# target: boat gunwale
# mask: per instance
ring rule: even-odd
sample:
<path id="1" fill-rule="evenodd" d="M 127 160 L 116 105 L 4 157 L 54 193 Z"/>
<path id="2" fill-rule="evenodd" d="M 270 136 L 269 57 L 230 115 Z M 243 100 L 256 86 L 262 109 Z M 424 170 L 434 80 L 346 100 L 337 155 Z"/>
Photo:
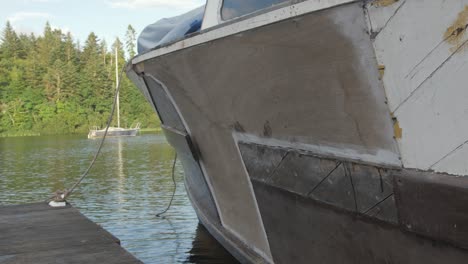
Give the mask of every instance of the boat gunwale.
<path id="1" fill-rule="evenodd" d="M 209 42 L 266 26 L 271 24 L 306 15 L 310 13 L 324 10 L 344 5 L 362 1 L 363 0 L 330 0 L 325 3 L 319 0 L 305 0 L 295 1 L 291 1 L 276 5 L 245 15 L 226 21 L 222 21 L 216 25 L 200 31 L 196 33 L 193 33 L 163 45 L 155 47 L 140 54 L 138 54 L 130 60 L 131 64 L 135 65 L 148 60 L 192 47 L 205 44 Z M 208 34 L 213 34 L 213 36 L 205 37 Z M 272 19 L 267 17 L 274 17 Z"/>

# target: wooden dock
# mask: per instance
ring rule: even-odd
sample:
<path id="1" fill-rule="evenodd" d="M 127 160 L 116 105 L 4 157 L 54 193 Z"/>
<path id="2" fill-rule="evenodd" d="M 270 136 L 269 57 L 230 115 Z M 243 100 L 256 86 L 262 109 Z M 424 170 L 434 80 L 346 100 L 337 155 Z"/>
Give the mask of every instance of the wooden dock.
<path id="1" fill-rule="evenodd" d="M 0 206 L 0 264 L 25 263 L 103 263 L 142 263 L 120 246 L 120 240 L 84 216 L 76 209 L 69 205 L 62 208 L 53 208 L 44 203 L 7 206 Z"/>

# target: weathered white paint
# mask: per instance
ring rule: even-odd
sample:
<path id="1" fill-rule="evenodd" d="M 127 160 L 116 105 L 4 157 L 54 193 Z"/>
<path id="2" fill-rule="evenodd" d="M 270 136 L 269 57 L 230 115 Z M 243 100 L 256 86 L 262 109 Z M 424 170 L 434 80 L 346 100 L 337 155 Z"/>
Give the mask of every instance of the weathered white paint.
<path id="1" fill-rule="evenodd" d="M 366 8 L 368 13 L 368 17 L 370 24 L 370 28 L 372 29 L 372 33 L 376 33 L 380 31 L 397 11 L 397 9 L 406 1 L 399 1 L 385 7 L 379 6 L 376 1 L 371 1 L 366 4 Z"/>
<path id="2" fill-rule="evenodd" d="M 453 57 L 419 88 L 395 113 L 402 128 L 403 134 L 400 140 L 400 149 L 405 167 L 424 169 L 428 169 L 441 159 L 464 143 L 468 138 L 468 89 L 467 85 L 468 71 L 468 52 L 462 51 L 458 55 Z"/>
<path id="3" fill-rule="evenodd" d="M 374 45 L 378 63 L 385 67 L 383 81 L 390 109 L 398 121 L 403 133 L 402 138 L 398 139 L 403 165 L 410 168 L 429 169 L 463 175 L 468 175 L 466 164 L 468 158 L 466 148 L 462 144 L 468 140 L 468 90 L 466 84 L 468 80 L 468 60 L 467 33 L 459 35 L 456 45 L 451 41 L 455 36 L 447 37 L 446 32 L 451 27 L 468 4 L 468 0 L 437 1 L 431 0 L 423 0 L 415 1 L 408 0 L 397 2 L 389 6 L 366 6 L 369 22 L 375 37 Z"/>
<path id="4" fill-rule="evenodd" d="M 355 2 L 357 0 L 330 0 L 326 1 L 322 0 L 309 0 L 304 2 L 303 2 L 278 9 L 250 18 L 222 27 L 207 31 L 201 34 L 179 41 L 167 46 L 145 53 L 134 58 L 131 63 L 135 64 L 156 57 L 182 49 L 193 46 L 205 43 L 209 41 L 232 35 L 251 29 L 284 20 L 311 12 L 320 10 L 347 3 Z"/>
<path id="5" fill-rule="evenodd" d="M 380 64 L 385 65 L 385 73 L 383 79 L 389 101 L 390 110 L 393 112 L 432 72 L 452 54 L 451 45 L 444 41 L 444 33 L 456 19 L 459 12 L 468 4 L 468 0 L 438 1 L 428 0 L 410 1 L 406 0 L 396 9 L 391 6 L 376 8 L 385 9 L 390 9 L 398 13 L 391 15 L 391 20 L 385 23 L 386 27 L 380 30 L 374 42 L 377 58 Z M 372 21 L 376 7 L 368 10 L 372 25 L 379 23 Z"/>
<path id="6" fill-rule="evenodd" d="M 269 146 L 287 148 L 305 151 L 325 157 L 341 159 L 374 165 L 399 168 L 401 167 L 401 162 L 398 155 L 393 152 L 387 150 L 381 149 L 370 150 L 364 147 L 355 145 L 330 143 L 331 142 L 320 142 L 320 144 L 307 144 L 291 140 L 283 140 L 272 138 L 265 138 L 250 134 L 233 132 L 233 136 L 236 142 L 240 142 L 254 143 Z"/>
<path id="7" fill-rule="evenodd" d="M 440 171 L 458 175 L 468 175 L 468 142 L 467 142 L 461 146 L 438 163 L 431 167 L 436 171 Z"/>
<path id="8" fill-rule="evenodd" d="M 220 21 L 219 16 L 220 5 L 222 4 L 222 0 L 207 0 L 206 6 L 205 7 L 205 11 L 202 25 L 201 30 L 205 30 L 211 27 L 218 25 Z"/>

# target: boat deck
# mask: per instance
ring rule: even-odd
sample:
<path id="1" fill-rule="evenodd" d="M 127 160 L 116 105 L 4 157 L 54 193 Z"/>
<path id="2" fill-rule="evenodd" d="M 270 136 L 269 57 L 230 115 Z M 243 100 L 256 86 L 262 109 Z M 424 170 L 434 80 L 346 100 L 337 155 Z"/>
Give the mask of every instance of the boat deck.
<path id="1" fill-rule="evenodd" d="M 76 209 L 69 205 L 62 208 L 53 208 L 44 203 L 29 204 L 8 206 L 0 206 L 0 264 L 23 263 L 142 263 L 120 246 L 120 241 L 100 226 L 87 218 Z"/>

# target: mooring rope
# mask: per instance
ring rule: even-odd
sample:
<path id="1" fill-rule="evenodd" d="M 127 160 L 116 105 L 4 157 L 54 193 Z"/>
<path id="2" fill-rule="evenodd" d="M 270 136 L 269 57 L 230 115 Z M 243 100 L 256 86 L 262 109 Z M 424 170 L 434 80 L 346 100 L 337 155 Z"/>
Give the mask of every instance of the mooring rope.
<path id="1" fill-rule="evenodd" d="M 176 190 L 177 184 L 176 186 L 175 174 L 175 170 L 177 158 L 177 152 L 175 152 L 174 160 L 172 166 L 172 176 L 173 184 L 174 186 L 172 195 L 169 203 L 165 210 L 164 210 L 161 212 L 156 214 L 157 217 L 159 217 L 163 214 L 167 212 L 170 208 L 172 204 L 173 200 L 175 196 Z"/>
<path id="2" fill-rule="evenodd" d="M 83 180 L 89 173 L 91 169 L 94 165 L 100 153 L 103 146 L 110 126 L 112 121 L 116 106 L 117 102 L 118 95 L 121 87 L 121 81 L 119 81 L 116 86 L 115 94 L 111 112 L 107 121 L 106 128 L 97 150 L 92 160 L 87 168 L 78 180 L 78 181 L 73 184 L 71 188 L 64 191 L 57 190 L 54 195 L 49 198 L 48 201 L 62 202 L 66 200 L 73 192 Z M 122 75 L 128 64 L 128 61 L 121 70 L 119 76 L 119 80 L 122 80 Z"/>
<path id="3" fill-rule="evenodd" d="M 113 119 L 114 114 L 117 102 L 118 96 L 121 86 L 121 81 L 117 83 L 117 84 L 112 107 L 106 126 L 103 137 L 100 142 L 97 150 L 94 156 L 89 165 L 78 180 L 78 181 L 74 183 L 70 189 L 66 189 L 65 191 L 58 190 L 46 201 L 64 202 L 68 198 L 84 179 L 88 175 L 90 171 L 93 167 L 101 151 L 103 146 L 110 126 Z M 175 152 L 174 159 L 172 166 L 172 180 L 174 186 L 170 201 L 167 207 L 161 212 L 156 214 L 157 217 L 159 217 L 167 212 L 170 208 L 175 197 L 177 186 L 175 178 L 175 171 L 177 159 L 177 152 Z M 122 75 L 128 64 L 128 61 L 120 72 L 119 76 L 119 80 L 122 80 Z"/>

